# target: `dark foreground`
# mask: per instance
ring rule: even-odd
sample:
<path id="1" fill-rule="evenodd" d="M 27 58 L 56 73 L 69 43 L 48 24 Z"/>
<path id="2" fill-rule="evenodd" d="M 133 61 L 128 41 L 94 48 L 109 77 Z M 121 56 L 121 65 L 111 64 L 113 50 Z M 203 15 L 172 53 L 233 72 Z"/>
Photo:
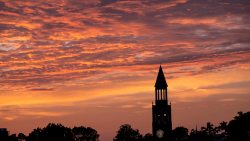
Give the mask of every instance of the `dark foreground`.
<path id="1" fill-rule="evenodd" d="M 218 126 L 214 126 L 212 123 L 208 122 L 205 127 L 201 127 L 200 129 L 193 129 L 189 132 L 187 128 L 183 127 L 176 127 L 169 136 L 168 140 L 171 141 L 250 141 L 250 111 L 245 113 L 241 112 L 238 112 L 238 115 L 234 117 L 231 121 L 227 122 L 221 122 Z M 90 127 L 85 127 L 83 126 L 71 128 L 66 127 L 60 124 L 49 123 L 46 127 L 42 128 L 36 128 L 27 136 L 22 133 L 9 135 L 7 129 L 3 128 L 0 128 L 0 141 L 99 141 L 99 136 L 100 136 L 96 130 Z M 152 134 L 148 133 L 144 135 L 140 134 L 139 130 L 132 128 L 129 124 L 125 124 L 120 126 L 119 131 L 118 129 L 117 134 L 112 141 L 161 141 L 161 139 L 156 137 L 152 137 Z"/>

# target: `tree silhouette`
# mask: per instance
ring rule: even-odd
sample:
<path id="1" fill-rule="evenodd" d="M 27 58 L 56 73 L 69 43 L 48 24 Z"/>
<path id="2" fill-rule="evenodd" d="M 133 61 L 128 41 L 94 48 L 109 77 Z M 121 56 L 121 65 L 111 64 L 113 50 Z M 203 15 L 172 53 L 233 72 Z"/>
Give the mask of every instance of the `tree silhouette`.
<path id="1" fill-rule="evenodd" d="M 153 138 L 152 134 L 148 133 L 144 135 L 143 140 L 144 141 L 152 141 L 153 139 Z"/>
<path id="2" fill-rule="evenodd" d="M 41 128 L 37 128 L 35 129 L 31 132 L 27 138 L 27 141 L 42 141 L 43 139 L 43 132 L 42 134 L 43 130 Z"/>
<path id="3" fill-rule="evenodd" d="M 187 141 L 188 139 L 188 129 L 184 127 L 177 127 L 172 131 L 173 137 L 173 139 L 176 141 Z"/>
<path id="4" fill-rule="evenodd" d="M 17 139 L 16 134 L 13 134 L 9 136 L 8 141 L 18 141 L 18 137 Z"/>
<path id="5" fill-rule="evenodd" d="M 90 127 L 85 128 L 84 126 L 79 126 L 81 127 L 74 127 L 72 130 L 74 137 L 75 141 L 99 141 L 99 135 L 96 130 Z"/>
<path id="6" fill-rule="evenodd" d="M 121 125 L 119 130 L 118 130 L 117 134 L 114 139 L 114 141 L 140 141 L 142 140 L 142 136 L 139 132 L 139 130 L 135 129 L 132 128 L 131 125 L 127 124 L 123 124 L 125 125 Z"/>
<path id="7" fill-rule="evenodd" d="M 228 135 L 228 141 L 236 141 L 234 140 L 243 141 L 249 141 L 250 139 L 250 112 L 242 113 L 244 112 L 238 112 L 238 116 L 235 116 L 233 120 L 231 120 L 226 128 L 226 131 Z"/>
<path id="8" fill-rule="evenodd" d="M 42 129 L 40 128 L 34 129 L 29 135 L 27 139 L 27 141 L 53 141 L 57 140 L 64 141 L 74 141 L 73 135 L 70 128 L 64 127 L 63 125 L 59 124 L 49 123 L 46 127 Z"/>
<path id="9" fill-rule="evenodd" d="M 242 113 L 244 112 L 239 112 L 237 116 L 235 116 L 233 120 L 229 121 L 228 123 L 224 121 L 220 123 L 216 128 L 211 122 L 207 122 L 206 126 L 200 128 L 200 130 L 192 129 L 188 136 L 188 129 L 184 127 L 176 127 L 172 132 L 172 137 L 169 141 L 250 141 L 250 112 Z M 0 141 L 99 141 L 99 135 L 96 130 L 90 127 L 86 127 L 82 126 L 78 127 L 74 127 L 73 129 L 66 127 L 60 124 L 49 123 L 46 127 L 42 128 L 36 128 L 26 137 L 23 133 L 19 133 L 17 137 L 15 133 L 9 136 L 8 137 L 8 132 L 5 133 L 4 130 L 0 136 Z M 156 141 L 150 133 L 147 134 L 143 137 L 137 129 L 133 129 L 130 124 L 121 125 L 113 141 Z"/>
<path id="10" fill-rule="evenodd" d="M 199 130 L 195 129 L 197 130 L 192 129 L 190 134 L 189 139 L 191 141 L 214 141 L 216 139 L 217 133 L 217 128 L 213 126 L 215 125 L 211 124 L 213 123 L 207 122 L 206 126 L 201 127 L 201 129 Z"/>
<path id="11" fill-rule="evenodd" d="M 224 121 L 219 124 L 219 126 L 215 127 L 214 126 L 214 125 L 209 122 L 208 122 L 206 127 L 201 127 L 201 129 L 200 131 L 192 129 L 190 134 L 189 139 L 191 141 L 249 141 L 250 139 L 250 112 L 242 113 L 244 112 L 239 112 L 237 116 L 235 116 L 233 120 L 232 120 L 228 123 Z"/>
<path id="12" fill-rule="evenodd" d="M 56 141 L 54 140 L 63 141 L 74 141 L 73 136 L 73 135 L 70 128 L 69 128 L 62 126 L 64 125 L 51 123 L 47 125 L 48 126 L 43 129 L 44 140 L 45 139 L 47 141 Z"/>
<path id="13" fill-rule="evenodd" d="M 220 140 L 226 139 L 227 134 L 226 130 L 227 126 L 227 122 L 223 121 L 218 125 L 220 126 L 216 127 L 217 129 L 217 134 L 218 138 L 222 139 Z"/>
<path id="14" fill-rule="evenodd" d="M 31 132 L 27 138 L 27 141 L 99 141 L 99 135 L 96 130 L 90 127 L 85 128 L 84 126 L 76 127 L 73 128 L 73 129 L 66 127 L 65 127 L 61 124 L 59 124 L 49 123 L 47 126 L 42 129 L 40 128 L 35 129 Z M 20 138 L 22 138 L 23 135 L 20 134 Z"/>
<path id="15" fill-rule="evenodd" d="M 26 140 L 26 136 L 22 133 L 19 133 L 18 136 L 18 141 L 25 141 Z"/>

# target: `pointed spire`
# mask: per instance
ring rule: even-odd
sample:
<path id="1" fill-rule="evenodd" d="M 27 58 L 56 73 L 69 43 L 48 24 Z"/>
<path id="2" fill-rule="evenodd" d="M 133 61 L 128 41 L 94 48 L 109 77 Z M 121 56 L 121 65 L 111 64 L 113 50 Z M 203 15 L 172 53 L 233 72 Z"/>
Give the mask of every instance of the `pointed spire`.
<path id="1" fill-rule="evenodd" d="M 155 88 L 162 89 L 166 89 L 168 86 L 166 81 L 165 78 L 161 65 L 160 66 L 157 78 L 155 85 Z"/>

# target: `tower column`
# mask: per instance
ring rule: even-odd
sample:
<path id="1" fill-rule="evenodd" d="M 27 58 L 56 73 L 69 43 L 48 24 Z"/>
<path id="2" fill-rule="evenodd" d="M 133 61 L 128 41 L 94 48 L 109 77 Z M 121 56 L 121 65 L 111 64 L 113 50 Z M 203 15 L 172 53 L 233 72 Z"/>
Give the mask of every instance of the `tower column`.
<path id="1" fill-rule="evenodd" d="M 167 91 L 168 90 L 164 89 L 164 95 L 166 101 L 167 99 Z"/>
<path id="2" fill-rule="evenodd" d="M 161 66 L 160 66 L 157 78 L 155 85 L 155 105 L 153 105 L 152 110 L 152 124 L 153 128 L 152 128 L 154 140 L 160 141 L 161 140 L 170 140 L 172 127 L 171 110 L 171 105 L 168 104 L 168 93 L 167 88 L 168 86 L 162 69 Z"/>

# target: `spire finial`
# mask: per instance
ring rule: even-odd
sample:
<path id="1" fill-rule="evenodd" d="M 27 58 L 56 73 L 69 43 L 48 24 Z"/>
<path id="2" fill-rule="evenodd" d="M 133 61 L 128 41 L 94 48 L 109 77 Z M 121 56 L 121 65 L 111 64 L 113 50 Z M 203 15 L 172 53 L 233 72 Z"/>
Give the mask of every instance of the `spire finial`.
<path id="1" fill-rule="evenodd" d="M 166 89 L 167 87 L 168 86 L 166 81 L 165 78 L 161 65 L 160 65 L 158 74 L 157 79 L 155 85 L 156 88 L 162 89 Z"/>

